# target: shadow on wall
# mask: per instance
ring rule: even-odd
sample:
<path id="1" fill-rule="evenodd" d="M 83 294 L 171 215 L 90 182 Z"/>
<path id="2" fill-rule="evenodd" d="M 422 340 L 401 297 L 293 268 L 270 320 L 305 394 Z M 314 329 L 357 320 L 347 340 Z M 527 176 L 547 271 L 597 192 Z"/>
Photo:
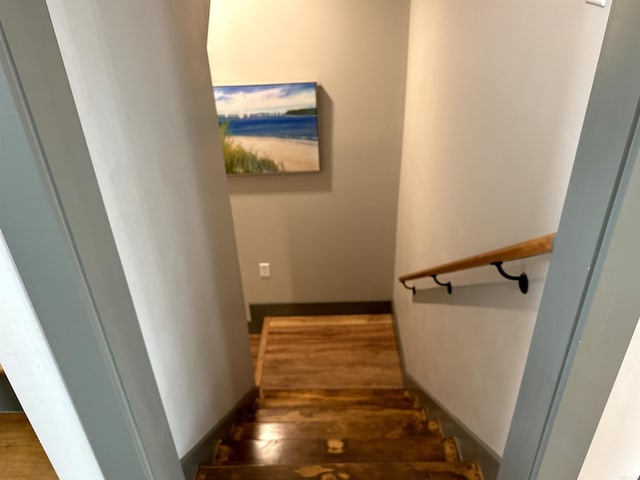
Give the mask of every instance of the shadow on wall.
<path id="1" fill-rule="evenodd" d="M 413 299 L 414 303 L 437 304 L 445 304 L 457 306 L 485 307 L 518 310 L 525 310 L 536 311 L 538 307 L 538 301 L 533 306 L 529 299 L 534 298 L 539 301 L 539 296 L 535 292 L 539 292 L 544 284 L 544 280 L 530 280 L 529 291 L 525 296 L 520 292 L 517 283 L 512 284 L 505 282 L 485 283 L 477 285 L 471 285 L 453 286 L 453 290 L 450 296 L 445 289 L 441 287 L 425 289 L 417 289 Z M 410 291 L 406 292 L 411 295 Z"/>
<path id="2" fill-rule="evenodd" d="M 450 296 L 445 288 L 441 287 L 429 288 L 420 288 L 432 280 L 427 278 L 419 281 L 420 285 L 416 285 L 416 293 L 413 299 L 413 303 L 432 304 L 443 304 L 455 306 L 481 307 L 534 312 L 538 310 L 542 292 L 546 279 L 546 271 L 548 267 L 549 257 L 540 257 L 526 261 L 527 267 L 505 267 L 510 274 L 518 275 L 523 272 L 527 274 L 529 282 L 529 289 L 527 294 L 521 294 L 517 282 L 506 280 L 485 281 L 485 279 L 494 278 L 495 271 L 491 271 L 494 267 L 482 267 L 483 271 L 478 273 L 472 277 L 483 280 L 477 282 L 471 281 L 462 274 L 443 275 L 437 279 L 443 282 L 451 281 L 453 289 Z M 455 284 L 458 277 L 458 285 Z M 407 291 L 408 296 L 412 293 Z"/>
<path id="3" fill-rule="evenodd" d="M 317 91 L 318 113 L 318 131 L 320 166 L 320 173 L 297 173 L 245 176 L 228 176 L 229 194 L 272 194 L 332 191 L 332 173 L 333 115 L 333 101 L 323 87 L 318 84 Z"/>
<path id="4" fill-rule="evenodd" d="M 19 412 L 23 411 L 23 410 L 11 386 L 5 373 L 0 371 L 0 412 Z"/>

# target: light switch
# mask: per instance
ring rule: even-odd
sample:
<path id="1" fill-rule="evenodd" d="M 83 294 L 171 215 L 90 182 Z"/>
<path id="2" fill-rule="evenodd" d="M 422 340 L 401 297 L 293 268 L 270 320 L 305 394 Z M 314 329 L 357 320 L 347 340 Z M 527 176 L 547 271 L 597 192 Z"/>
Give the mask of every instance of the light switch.
<path id="1" fill-rule="evenodd" d="M 586 0 L 586 4 L 587 3 L 603 7 L 607 6 L 606 5 L 606 1 L 608 0 Z"/>

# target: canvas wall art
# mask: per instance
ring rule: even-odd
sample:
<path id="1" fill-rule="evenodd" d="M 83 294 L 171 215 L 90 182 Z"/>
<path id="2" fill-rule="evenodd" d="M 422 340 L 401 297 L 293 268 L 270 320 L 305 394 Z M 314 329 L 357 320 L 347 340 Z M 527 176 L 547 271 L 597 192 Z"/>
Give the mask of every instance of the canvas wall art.
<path id="1" fill-rule="evenodd" d="M 316 172 L 320 170 L 318 141 L 316 93 L 316 82 L 237 86 L 213 86 L 219 120 L 219 129 L 223 144 L 223 150 L 226 172 L 230 174 L 264 174 L 306 172 Z"/>

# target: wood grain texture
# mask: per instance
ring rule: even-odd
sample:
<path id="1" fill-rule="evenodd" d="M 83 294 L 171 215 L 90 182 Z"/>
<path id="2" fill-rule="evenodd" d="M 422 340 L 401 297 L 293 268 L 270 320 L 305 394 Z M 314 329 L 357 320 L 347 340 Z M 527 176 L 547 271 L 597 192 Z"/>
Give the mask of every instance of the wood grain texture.
<path id="1" fill-rule="evenodd" d="M 469 257 L 434 267 L 406 274 L 399 277 L 399 281 L 401 282 L 468 269 L 489 265 L 495 262 L 503 261 L 503 262 L 526 258 L 553 252 L 553 241 L 556 234 L 552 233 L 547 235 L 509 246 Z"/>
<path id="2" fill-rule="evenodd" d="M 302 319 L 295 317 L 265 319 L 269 335 L 263 339 L 265 349 L 261 366 L 259 356 L 258 367 L 261 387 L 268 389 L 346 388 L 402 388 L 403 380 L 396 340 L 391 315 L 382 315 L 329 317 L 311 317 Z"/>
<path id="3" fill-rule="evenodd" d="M 289 464 L 340 463 L 368 462 L 374 459 L 378 462 L 445 461 L 456 461 L 457 457 L 451 457 L 450 452 L 452 440 L 433 437 L 415 437 L 390 440 L 384 439 L 371 439 L 367 440 L 349 439 L 292 439 L 231 441 L 219 446 L 214 463 L 216 465 L 252 464 L 257 465 Z"/>
<path id="4" fill-rule="evenodd" d="M 276 328 L 300 326 L 320 326 L 325 325 L 329 326 L 350 325 L 382 324 L 387 325 L 392 324 L 392 320 L 389 314 L 371 314 L 367 315 L 334 315 L 312 316 L 266 317 L 271 320 L 270 325 L 272 328 Z"/>
<path id="5" fill-rule="evenodd" d="M 482 480 L 482 476 L 476 463 L 417 462 L 375 463 L 369 462 L 357 464 L 333 463 L 304 465 L 217 466 L 201 467 L 195 480 L 339 480 L 343 479 L 354 480 Z"/>
<path id="6" fill-rule="evenodd" d="M 255 372 L 257 364 L 258 354 L 260 344 L 261 334 L 250 334 L 249 337 L 251 354 L 252 358 L 252 363 L 254 371 Z"/>
<path id="7" fill-rule="evenodd" d="M 1 413 L 0 418 L 0 480 L 53 480 L 58 478 L 49 461 L 25 414 L 21 413 Z"/>
<path id="8" fill-rule="evenodd" d="M 282 317 L 265 317 L 260 342 L 253 338 L 253 354 L 256 359 L 256 377 L 261 385 L 258 395 L 233 426 L 227 437 L 218 443 L 211 466 L 201 465 L 196 480 L 255 480 L 262 479 L 373 480 L 392 479 L 415 480 L 483 480 L 477 463 L 461 463 L 455 439 L 443 438 L 439 422 L 428 418 L 413 392 L 404 389 L 393 322 L 391 315 L 355 315 L 351 316 Z"/>
<path id="9" fill-rule="evenodd" d="M 257 355 L 255 371 L 254 370 L 255 378 L 255 382 L 256 386 L 261 386 L 265 358 L 270 326 L 270 319 L 266 318 L 263 324 L 263 328 L 260 337 L 260 341 Z"/>
<path id="10" fill-rule="evenodd" d="M 365 422 L 386 418 L 397 422 L 408 421 L 427 421 L 427 415 L 423 408 L 402 409 L 362 407 L 342 408 L 304 407 L 297 408 L 262 408 L 247 416 L 247 420 L 258 422 L 332 422 L 354 421 Z"/>
<path id="11" fill-rule="evenodd" d="M 252 439 L 261 440 L 290 439 L 315 439 L 348 438 L 364 440 L 371 439 L 389 439 L 422 436 L 431 436 L 442 437 L 438 422 L 431 420 L 426 421 L 418 420 L 398 420 L 384 417 L 363 422 L 352 421 L 334 422 L 243 422 L 233 426 L 231 437 L 234 440 L 248 440 Z"/>
<path id="12" fill-rule="evenodd" d="M 256 408 L 272 408 L 312 406 L 316 407 L 363 406 L 391 408 L 412 408 L 418 406 L 417 401 L 411 393 L 404 389 L 308 389 L 292 390 L 270 389 L 263 390 L 260 398 L 256 399 L 255 404 Z"/>

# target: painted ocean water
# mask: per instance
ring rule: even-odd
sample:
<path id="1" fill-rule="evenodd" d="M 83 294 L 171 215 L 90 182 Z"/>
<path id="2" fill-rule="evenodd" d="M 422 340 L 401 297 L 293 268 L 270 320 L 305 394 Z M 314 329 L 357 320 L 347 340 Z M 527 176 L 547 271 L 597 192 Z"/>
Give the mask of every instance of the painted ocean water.
<path id="1" fill-rule="evenodd" d="M 317 124 L 317 115 L 278 115 L 276 116 L 258 116 L 241 118 L 235 117 L 220 117 L 220 124 L 226 122 L 228 125 L 228 135 L 235 136 L 273 137 L 277 138 L 314 141 L 318 141 Z"/>

